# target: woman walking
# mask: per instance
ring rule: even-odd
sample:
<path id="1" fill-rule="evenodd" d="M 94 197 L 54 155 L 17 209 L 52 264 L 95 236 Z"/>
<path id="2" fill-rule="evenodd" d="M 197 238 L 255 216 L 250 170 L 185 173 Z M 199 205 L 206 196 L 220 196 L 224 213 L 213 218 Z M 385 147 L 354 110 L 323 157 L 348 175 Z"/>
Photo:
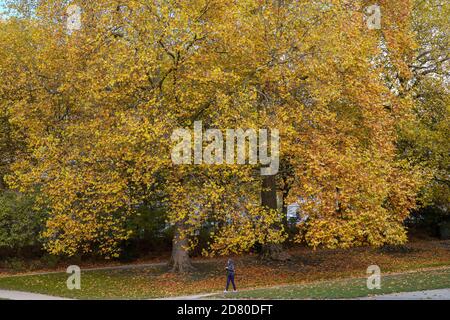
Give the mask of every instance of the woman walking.
<path id="1" fill-rule="evenodd" d="M 226 269 L 227 271 L 227 279 L 226 288 L 224 292 L 225 293 L 229 292 L 228 291 L 229 286 L 230 282 L 232 283 L 233 287 L 233 291 L 236 292 L 235 278 L 235 268 L 233 260 L 229 259 L 227 263 Z"/>

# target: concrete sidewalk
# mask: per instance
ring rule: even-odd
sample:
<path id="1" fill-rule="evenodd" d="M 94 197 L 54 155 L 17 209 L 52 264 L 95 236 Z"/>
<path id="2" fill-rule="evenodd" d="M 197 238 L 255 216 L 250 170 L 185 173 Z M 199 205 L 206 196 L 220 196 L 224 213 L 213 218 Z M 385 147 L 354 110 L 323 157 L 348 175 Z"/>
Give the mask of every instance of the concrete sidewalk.
<path id="1" fill-rule="evenodd" d="M 441 289 L 437 290 L 431 290 L 399 293 L 375 296 L 356 298 L 358 300 L 450 300 L 450 289 Z M 27 292 L 4 290 L 0 290 L 0 299 L 17 300 L 74 300 L 71 299 Z M 218 293 L 210 293 L 208 294 L 201 294 L 189 296 L 184 296 L 155 299 L 158 300 L 201 300 L 213 296 Z"/>
<path id="2" fill-rule="evenodd" d="M 64 298 L 52 296 L 40 294 L 31 293 L 27 292 L 14 291 L 6 290 L 0 290 L 0 297 L 1 299 L 14 300 L 73 300 L 71 299 Z"/>

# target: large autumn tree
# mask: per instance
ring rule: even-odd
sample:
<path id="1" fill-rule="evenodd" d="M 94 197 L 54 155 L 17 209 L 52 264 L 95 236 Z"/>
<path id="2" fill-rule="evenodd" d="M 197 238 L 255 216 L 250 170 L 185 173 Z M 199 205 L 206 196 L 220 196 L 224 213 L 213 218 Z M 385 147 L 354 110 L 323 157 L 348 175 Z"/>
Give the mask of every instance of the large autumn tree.
<path id="1" fill-rule="evenodd" d="M 259 94 L 254 107 L 259 114 L 259 126 L 279 128 L 282 134 L 282 159 L 284 171 L 275 179 L 271 177 L 264 178 L 262 206 L 276 208 L 276 182 L 289 181 L 289 192 L 285 195 L 285 203 L 299 203 L 303 214 L 309 218 L 299 225 L 298 239 L 313 246 L 346 247 L 363 244 L 378 245 L 404 242 L 407 234 L 401 224 L 415 205 L 415 195 L 420 181 L 416 172 L 408 163 L 397 159 L 396 148 L 398 119 L 412 113 L 412 105 L 407 97 L 399 97 L 390 91 L 381 75 L 389 71 L 384 63 L 376 63 L 384 54 L 384 47 L 389 48 L 391 62 L 389 67 L 407 71 L 407 58 L 412 56 L 412 47 L 410 22 L 411 6 L 403 1 L 382 3 L 383 27 L 379 30 L 369 30 L 364 21 L 364 10 L 368 4 L 362 1 L 331 1 L 327 3 L 295 1 L 262 1 L 241 4 L 239 17 L 247 17 L 239 22 L 240 38 L 236 40 L 235 52 L 239 52 L 241 47 L 252 48 L 250 52 L 239 54 L 241 60 L 246 58 L 242 72 L 248 71 L 248 84 Z M 269 255 L 279 255 L 280 248 L 276 248 Z M 245 41 L 247 46 L 240 45 Z"/>
<path id="2" fill-rule="evenodd" d="M 26 139 L 28 152 L 14 163 L 10 184 L 24 192 L 39 188 L 43 205 L 52 209 L 44 236 L 47 240 L 47 249 L 53 253 L 97 252 L 110 256 L 116 256 L 120 241 L 130 236 L 123 223 L 137 208 L 161 194 L 169 210 L 168 221 L 175 225 L 173 268 L 182 271 L 190 268 L 187 253 L 189 236 L 209 219 L 226 228 L 226 233 L 216 233 L 216 251 L 247 250 L 255 241 L 264 242 L 264 238 L 275 240 L 281 235 L 279 230 L 264 232 L 264 226 L 273 224 L 273 213 L 259 211 L 259 202 L 254 199 L 251 172 L 237 167 L 175 167 L 170 160 L 171 134 L 177 128 L 189 127 L 197 120 L 203 120 L 207 125 L 225 128 L 245 121 L 251 124 L 246 97 L 251 94 L 237 90 L 240 79 L 220 68 L 228 57 L 219 52 L 224 41 L 218 41 L 226 32 L 227 20 L 225 2 L 212 3 L 200 1 L 196 4 L 158 3 L 145 5 L 134 1 L 85 4 L 83 30 L 67 32 L 64 16 L 66 4 L 59 1 L 40 1 L 32 17 L 10 21 L 19 27 L 14 35 L 4 34 L 12 53 L 23 50 L 23 54 L 12 54 L 10 58 L 28 84 L 25 97 L 7 100 L 13 124 L 20 124 L 17 129 Z M 29 37 L 23 45 L 11 40 L 10 37 Z M 9 70 L 7 77 L 14 79 L 17 71 Z M 243 200 L 241 194 L 250 194 Z"/>
<path id="3" fill-rule="evenodd" d="M 408 65 L 412 75 L 411 80 L 400 92 L 410 94 L 414 102 L 414 118 L 407 119 L 403 124 L 400 131 L 399 151 L 403 157 L 425 168 L 431 177 L 431 178 L 421 191 L 421 202 L 427 206 L 432 206 L 448 214 L 450 199 L 450 186 L 449 177 L 450 157 L 449 153 L 450 147 L 448 138 L 450 133 L 450 93 L 448 89 L 448 78 L 450 74 L 450 39 L 449 35 L 450 23 L 448 16 L 450 12 L 450 4 L 446 2 L 434 1 L 415 1 L 412 26 L 417 44 L 414 51 L 413 59 Z"/>
<path id="4" fill-rule="evenodd" d="M 51 209 L 44 236 L 47 248 L 51 253 L 72 255 L 78 252 L 94 252 L 117 257 L 120 242 L 131 236 L 125 222 L 142 206 L 152 202 L 164 205 L 168 212 L 168 222 L 175 227 L 172 260 L 174 271 L 190 270 L 189 249 L 196 245 L 195 233 L 206 223 L 213 225 L 210 244 L 205 253 L 229 254 L 248 250 L 257 243 L 265 246 L 265 254 L 276 259 L 285 258 L 280 245 L 285 238 L 282 222 L 284 218 L 277 201 L 277 190 L 282 188 L 284 203 L 299 203 L 307 221 L 299 224 L 297 239 L 313 246 L 346 247 L 363 244 L 378 245 L 404 242 L 406 238 L 402 222 L 415 205 L 415 196 L 420 180 L 410 163 L 398 159 L 396 145 L 399 119 L 413 115 L 410 94 L 399 95 L 397 90 L 390 88 L 386 77 L 395 74 L 408 81 L 411 75 L 407 66 L 413 56 L 410 20 L 412 9 L 407 1 L 382 2 L 383 24 L 381 30 L 369 30 L 364 21 L 365 1 L 269 1 L 251 0 L 141 1 L 137 0 L 74 2 L 82 7 L 82 26 L 80 30 L 67 30 L 67 0 L 42 0 L 38 1 L 12 1 L 18 13 L 3 25 L 0 35 L 4 48 L 0 65 L 2 99 L 0 103 L 13 137 L 19 137 L 26 145 L 9 168 L 13 171 L 8 178 L 11 187 L 26 192 L 40 190 L 40 205 Z M 171 161 L 172 133 L 179 128 L 193 129 L 196 121 L 202 121 L 205 128 L 266 128 L 279 130 L 281 134 L 281 172 L 263 177 L 257 165 L 176 165 Z"/>

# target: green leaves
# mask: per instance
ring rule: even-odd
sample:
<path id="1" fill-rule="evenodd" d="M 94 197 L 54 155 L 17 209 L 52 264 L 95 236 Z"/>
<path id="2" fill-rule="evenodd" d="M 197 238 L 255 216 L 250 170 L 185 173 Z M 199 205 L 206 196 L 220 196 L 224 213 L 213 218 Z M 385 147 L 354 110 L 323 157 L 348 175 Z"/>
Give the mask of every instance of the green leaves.
<path id="1" fill-rule="evenodd" d="M 45 212 L 34 209 L 34 198 L 32 197 L 10 191 L 7 191 L 0 193 L 0 247 L 6 247 L 14 250 L 18 250 L 27 246 L 34 246 L 40 244 L 39 237 L 40 232 L 43 230 L 46 216 Z"/>

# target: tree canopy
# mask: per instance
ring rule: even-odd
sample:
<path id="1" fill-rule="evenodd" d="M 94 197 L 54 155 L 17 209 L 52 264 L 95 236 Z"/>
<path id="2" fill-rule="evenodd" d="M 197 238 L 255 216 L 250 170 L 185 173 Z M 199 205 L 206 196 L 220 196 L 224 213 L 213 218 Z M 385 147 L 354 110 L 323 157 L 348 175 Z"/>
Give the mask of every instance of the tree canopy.
<path id="1" fill-rule="evenodd" d="M 403 243 L 407 240 L 403 222 L 417 205 L 417 192 L 430 181 L 431 171 L 435 181 L 447 180 L 447 184 L 428 192 L 448 203 L 448 92 L 446 76 L 430 77 L 434 72 L 448 73 L 448 22 L 445 18 L 448 6 L 413 0 L 379 1 L 382 17 L 380 29 L 370 30 L 366 24 L 368 1 L 239 0 L 146 1 L 142 0 L 84 1 L 39 0 L 35 1 L 9 1 L 15 13 L 0 24 L 0 123 L 1 172 L 11 188 L 24 192 L 39 192 L 38 205 L 50 209 L 43 235 L 47 248 L 51 253 L 72 255 L 78 252 L 94 252 L 111 257 L 119 255 L 119 243 L 131 236 L 125 222 L 143 206 L 153 203 L 167 208 L 167 223 L 177 226 L 174 238 L 175 259 L 187 260 L 187 256 L 179 253 L 196 246 L 196 232 L 207 223 L 212 224 L 211 241 L 204 254 L 226 254 L 247 251 L 256 244 L 281 244 L 286 238 L 283 222 L 286 213 L 263 199 L 270 188 L 282 191 L 284 203 L 298 203 L 306 220 L 298 222 L 296 240 L 313 246 L 344 247 Z M 202 121 L 206 128 L 271 128 L 279 130 L 281 137 L 281 171 L 270 181 L 260 175 L 258 165 L 176 165 L 171 161 L 172 133 L 179 128 L 192 129 L 195 121 Z M 67 7 L 71 3 L 81 6 L 81 30 L 67 30 Z"/>

